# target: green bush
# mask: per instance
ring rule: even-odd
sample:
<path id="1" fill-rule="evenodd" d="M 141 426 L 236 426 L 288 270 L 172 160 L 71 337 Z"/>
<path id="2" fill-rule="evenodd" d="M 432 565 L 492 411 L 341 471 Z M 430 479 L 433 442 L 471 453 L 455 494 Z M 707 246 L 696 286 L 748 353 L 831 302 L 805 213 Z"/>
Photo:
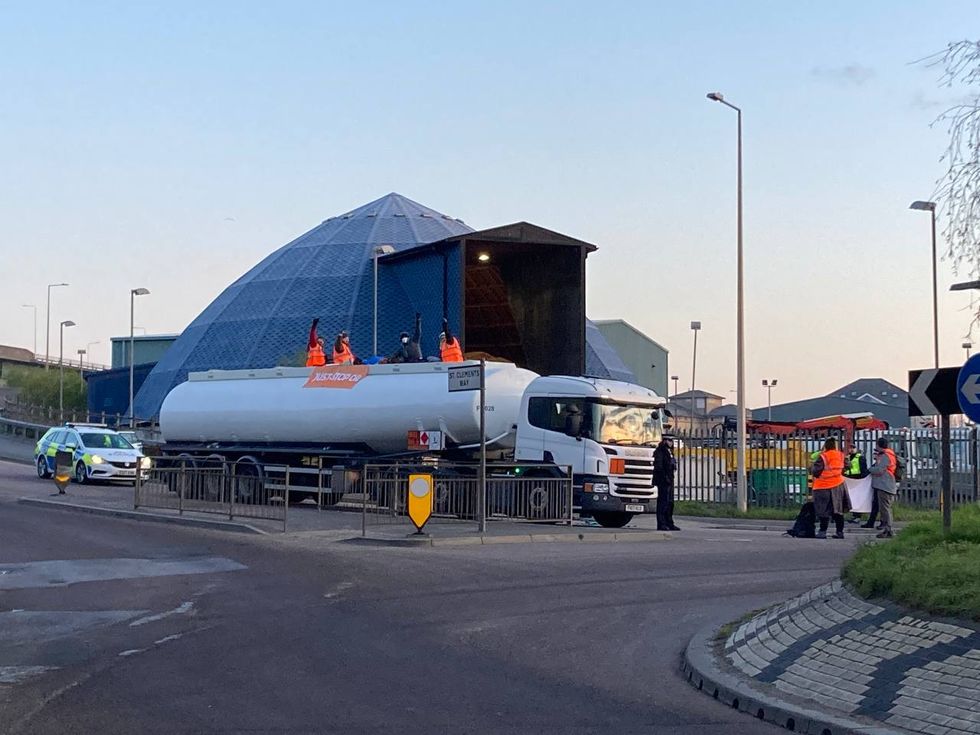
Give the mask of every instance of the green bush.
<path id="1" fill-rule="evenodd" d="M 27 404 L 44 407 L 57 408 L 59 403 L 60 370 L 53 365 L 49 370 L 6 365 L 3 371 L 4 381 L 11 387 L 17 389 L 20 401 Z M 87 386 L 80 385 L 78 370 L 65 367 L 64 374 L 64 406 L 66 410 L 84 410 L 87 405 Z"/>
<path id="2" fill-rule="evenodd" d="M 912 523 L 890 542 L 865 545 L 845 566 L 842 576 L 860 595 L 871 598 L 882 597 L 933 613 L 980 619 L 980 506 L 970 505 L 953 511 L 951 533 L 944 538 L 940 517 Z"/>

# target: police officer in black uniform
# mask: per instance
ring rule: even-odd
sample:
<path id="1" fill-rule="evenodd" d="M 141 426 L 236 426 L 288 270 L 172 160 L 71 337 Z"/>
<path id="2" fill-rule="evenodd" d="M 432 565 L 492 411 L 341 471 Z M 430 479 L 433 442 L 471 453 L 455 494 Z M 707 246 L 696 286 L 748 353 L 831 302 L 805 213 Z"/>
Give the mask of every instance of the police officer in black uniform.
<path id="1" fill-rule="evenodd" d="M 673 519 L 674 497 L 674 481 L 677 465 L 672 449 L 674 440 L 669 436 L 664 436 L 654 452 L 654 471 L 653 475 L 654 483 L 658 487 L 657 508 L 657 529 L 675 531 L 681 530 L 674 523 Z"/>

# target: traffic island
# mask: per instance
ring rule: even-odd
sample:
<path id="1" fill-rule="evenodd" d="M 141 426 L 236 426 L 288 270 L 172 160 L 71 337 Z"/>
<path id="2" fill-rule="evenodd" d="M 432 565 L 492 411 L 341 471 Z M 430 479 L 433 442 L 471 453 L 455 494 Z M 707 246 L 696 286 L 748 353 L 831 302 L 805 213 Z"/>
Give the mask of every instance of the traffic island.
<path id="1" fill-rule="evenodd" d="M 962 735 L 980 733 L 980 627 L 972 623 L 913 613 L 892 603 L 859 599 L 837 580 L 749 618 L 721 634 L 706 630 L 690 641 L 682 667 L 690 684 L 729 706 L 797 732 L 837 735 L 844 733 L 926 733 L 930 735 Z"/>

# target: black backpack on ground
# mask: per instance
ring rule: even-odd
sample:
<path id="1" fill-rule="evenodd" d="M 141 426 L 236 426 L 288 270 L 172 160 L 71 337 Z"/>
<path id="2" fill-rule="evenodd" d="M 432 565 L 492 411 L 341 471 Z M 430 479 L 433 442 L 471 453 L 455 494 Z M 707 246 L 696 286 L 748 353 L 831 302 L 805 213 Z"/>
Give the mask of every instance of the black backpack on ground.
<path id="1" fill-rule="evenodd" d="M 793 527 L 785 534 L 798 538 L 814 538 L 816 534 L 816 517 L 814 505 L 812 501 L 808 501 L 803 505 L 796 518 Z"/>

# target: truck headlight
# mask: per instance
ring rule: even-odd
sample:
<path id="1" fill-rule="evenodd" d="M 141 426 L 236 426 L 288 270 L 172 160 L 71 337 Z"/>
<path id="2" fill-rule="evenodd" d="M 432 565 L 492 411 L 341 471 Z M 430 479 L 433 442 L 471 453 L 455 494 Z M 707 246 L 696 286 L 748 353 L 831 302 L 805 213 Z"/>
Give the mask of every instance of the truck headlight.
<path id="1" fill-rule="evenodd" d="M 105 461 L 101 456 L 97 455 L 93 455 L 91 458 L 91 463 L 97 465 L 99 464 L 103 464 Z"/>
<path id="2" fill-rule="evenodd" d="M 605 494 L 609 492 L 609 485 L 606 483 L 594 483 L 592 487 L 594 493 L 601 493 Z"/>
<path id="3" fill-rule="evenodd" d="M 142 457 L 139 462 L 140 468 L 143 469 L 150 469 L 152 466 L 152 461 L 150 457 Z"/>

